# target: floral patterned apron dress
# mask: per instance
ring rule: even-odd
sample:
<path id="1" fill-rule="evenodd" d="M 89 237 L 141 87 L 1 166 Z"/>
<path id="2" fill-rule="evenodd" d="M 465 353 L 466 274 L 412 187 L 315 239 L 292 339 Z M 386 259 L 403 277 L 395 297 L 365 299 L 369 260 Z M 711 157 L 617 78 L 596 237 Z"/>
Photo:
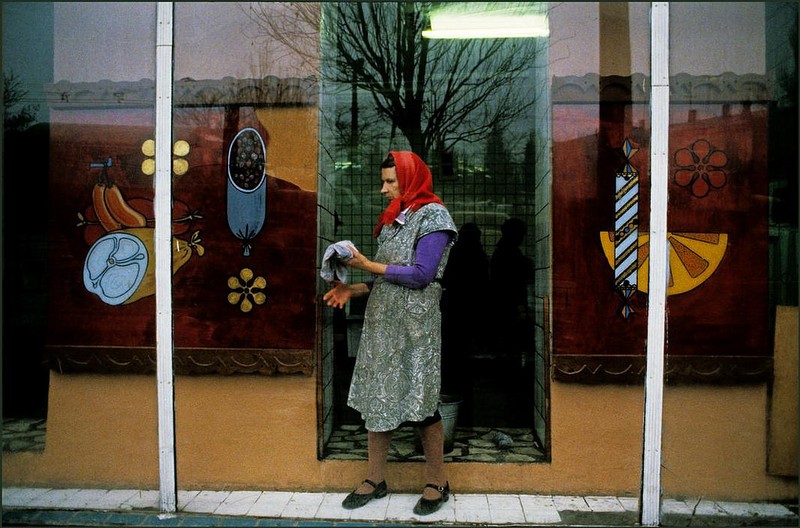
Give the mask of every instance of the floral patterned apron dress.
<path id="1" fill-rule="evenodd" d="M 348 405 L 361 413 L 367 430 L 376 432 L 391 431 L 407 421 L 420 421 L 434 414 L 437 408 L 441 382 L 441 317 L 439 302 L 442 291 L 440 283 L 436 281 L 421 289 L 413 289 L 386 281 L 383 277 L 376 277 L 367 303 L 363 329 L 348 398 Z M 422 236 L 437 231 L 450 231 L 452 236 L 444 252 L 435 276 L 437 280 L 442 277 L 451 247 L 457 235 L 457 229 L 446 208 L 433 202 L 407 214 L 404 225 L 396 222 L 383 228 L 378 238 L 379 245 L 374 260 L 381 263 L 400 265 L 414 265 L 416 244 Z"/>

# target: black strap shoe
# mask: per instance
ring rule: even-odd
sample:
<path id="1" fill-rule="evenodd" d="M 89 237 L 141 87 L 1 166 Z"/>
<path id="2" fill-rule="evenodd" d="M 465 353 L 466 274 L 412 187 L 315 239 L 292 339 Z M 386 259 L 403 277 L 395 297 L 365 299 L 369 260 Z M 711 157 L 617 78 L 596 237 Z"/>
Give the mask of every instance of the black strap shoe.
<path id="1" fill-rule="evenodd" d="M 355 490 L 345 497 L 342 503 L 343 508 L 351 510 L 362 507 L 368 503 L 373 499 L 384 498 L 387 494 L 387 486 L 385 480 L 377 484 L 367 478 L 363 482 L 368 484 L 373 487 L 373 491 L 365 494 L 358 494 Z"/>
<path id="2" fill-rule="evenodd" d="M 441 497 L 437 499 L 428 499 L 421 497 L 416 504 L 413 510 L 415 514 L 422 516 L 428 515 L 434 513 L 440 509 L 443 503 L 448 501 L 450 492 L 448 481 L 444 487 L 428 483 L 425 487 L 437 490 L 441 495 Z"/>

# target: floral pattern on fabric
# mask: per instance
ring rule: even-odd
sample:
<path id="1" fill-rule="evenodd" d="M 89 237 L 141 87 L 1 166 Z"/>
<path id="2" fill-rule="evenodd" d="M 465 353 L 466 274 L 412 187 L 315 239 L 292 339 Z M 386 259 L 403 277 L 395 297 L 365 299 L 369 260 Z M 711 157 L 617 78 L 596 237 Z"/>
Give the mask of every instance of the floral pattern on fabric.
<path id="1" fill-rule="evenodd" d="M 363 329 L 348 398 L 348 405 L 361 413 L 367 430 L 377 432 L 394 430 L 406 421 L 420 421 L 434 414 L 438 404 L 441 381 L 441 317 L 439 302 L 442 292 L 441 285 L 436 281 L 421 289 L 413 289 L 388 282 L 382 277 L 377 277 L 374 283 L 367 304 Z M 437 280 L 442 277 L 451 247 L 457 235 L 457 229 L 446 208 L 438 204 L 427 204 L 416 211 L 408 213 L 404 226 L 396 222 L 383 228 L 378 238 L 379 245 L 374 261 L 387 264 L 414 265 L 416 242 L 423 236 L 436 231 L 449 231 L 453 234 L 443 254 L 436 273 Z"/>

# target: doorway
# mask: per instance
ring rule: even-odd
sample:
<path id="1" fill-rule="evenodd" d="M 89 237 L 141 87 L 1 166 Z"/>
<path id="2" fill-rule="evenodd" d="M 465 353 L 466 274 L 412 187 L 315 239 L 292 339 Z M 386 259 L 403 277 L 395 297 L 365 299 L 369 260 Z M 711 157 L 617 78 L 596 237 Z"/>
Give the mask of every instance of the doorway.
<path id="1" fill-rule="evenodd" d="M 426 160 L 434 176 L 434 191 L 443 199 L 459 230 L 459 241 L 452 251 L 443 282 L 442 394 L 460 399 L 456 428 L 465 439 L 474 433 L 491 447 L 501 449 L 528 441 L 537 452 L 532 461 L 545 458 L 547 431 L 547 302 L 549 283 L 549 127 L 546 83 L 547 37 L 474 39 L 428 39 L 423 35 L 440 12 L 417 3 L 342 3 L 323 6 L 322 51 L 321 143 L 336 147 L 321 154 L 320 168 L 332 186 L 334 212 L 330 229 L 335 240 L 351 240 L 367 256 L 377 250 L 371 232 L 385 204 L 379 193 L 379 165 L 388 150 L 413 150 Z M 360 425 L 361 418 L 345 405 L 363 316 L 363 304 L 354 303 L 332 317 L 332 343 L 322 343 L 325 350 L 333 347 L 332 401 L 322 402 L 326 410 L 333 409 L 332 434 L 323 454 L 335 454 L 337 441 Z M 502 7 L 529 21 L 546 15 L 545 3 L 509 3 Z M 369 20 L 381 25 L 381 32 L 368 25 L 366 38 L 347 28 L 357 20 Z M 449 15 L 471 16 L 470 5 L 448 3 Z M 394 66 L 405 70 L 406 77 L 393 77 Z M 367 279 L 354 269 L 351 279 L 356 282 Z M 482 294 L 475 299 L 476 282 Z"/>

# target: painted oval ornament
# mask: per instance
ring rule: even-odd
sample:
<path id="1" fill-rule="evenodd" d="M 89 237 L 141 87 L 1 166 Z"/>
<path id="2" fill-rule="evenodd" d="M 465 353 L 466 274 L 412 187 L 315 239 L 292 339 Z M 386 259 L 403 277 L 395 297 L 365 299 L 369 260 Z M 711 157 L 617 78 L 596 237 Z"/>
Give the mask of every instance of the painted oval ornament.
<path id="1" fill-rule="evenodd" d="M 243 256 L 249 256 L 252 249 L 252 240 L 262 231 L 266 214 L 266 147 L 260 134 L 254 128 L 246 128 L 239 131 L 233 139 L 229 148 L 227 164 L 227 216 L 229 228 L 234 235 L 243 242 Z"/>

